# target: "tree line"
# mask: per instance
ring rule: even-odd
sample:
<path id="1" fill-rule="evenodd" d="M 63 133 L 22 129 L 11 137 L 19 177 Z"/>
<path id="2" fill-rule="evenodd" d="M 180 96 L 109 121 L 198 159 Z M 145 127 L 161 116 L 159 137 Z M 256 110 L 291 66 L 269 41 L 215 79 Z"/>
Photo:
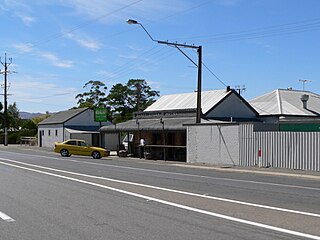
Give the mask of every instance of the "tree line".
<path id="1" fill-rule="evenodd" d="M 156 101 L 156 99 L 159 95 L 159 91 L 152 90 L 146 81 L 142 79 L 131 79 L 125 84 L 118 83 L 112 86 L 109 91 L 104 82 L 91 80 L 84 84 L 84 92 L 78 94 L 74 97 L 77 101 L 77 106 L 73 107 L 73 109 L 86 107 L 94 109 L 95 108 L 107 108 L 109 122 L 117 123 L 123 122 L 133 118 L 133 113 L 136 112 L 145 110 L 149 106 Z M 37 124 L 43 120 L 50 116 L 49 112 L 31 119 L 21 119 L 16 102 L 9 104 L 7 110 L 9 134 L 9 143 L 15 143 L 19 142 L 21 136 L 37 136 Z M 0 128 L 4 130 L 4 108 L 2 103 L 0 101 Z M 3 138 L 3 133 L 0 132 L 0 144 Z"/>
<path id="2" fill-rule="evenodd" d="M 146 108 L 156 101 L 156 99 L 159 95 L 159 91 L 152 90 L 146 81 L 142 79 L 131 79 L 125 84 L 118 83 L 112 86 L 107 94 L 107 86 L 103 82 L 91 80 L 86 83 L 83 87 L 86 91 L 77 95 L 76 96 L 78 106 L 74 108 L 80 108 L 84 107 L 95 108 L 101 107 L 106 108 L 108 112 L 108 116 L 109 120 L 115 123 L 123 122 L 132 119 L 133 113 L 136 112 L 145 110 Z"/>

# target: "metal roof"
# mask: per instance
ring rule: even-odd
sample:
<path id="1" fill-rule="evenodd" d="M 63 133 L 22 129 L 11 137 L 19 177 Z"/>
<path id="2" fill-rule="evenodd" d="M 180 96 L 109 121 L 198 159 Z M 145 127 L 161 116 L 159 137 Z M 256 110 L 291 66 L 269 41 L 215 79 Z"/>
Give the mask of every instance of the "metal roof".
<path id="1" fill-rule="evenodd" d="M 271 92 L 258 97 L 251 100 L 249 102 L 256 110 L 261 116 L 280 115 L 308 116 L 314 117 L 315 116 L 320 116 L 320 95 L 307 91 L 306 91 L 278 89 Z M 307 102 L 307 109 L 303 108 L 303 105 L 301 99 L 301 95 L 308 95 L 309 99 Z"/>
<path id="2" fill-rule="evenodd" d="M 55 124 L 60 124 L 64 123 L 72 118 L 85 111 L 90 108 L 79 108 L 77 109 L 73 109 L 65 111 L 62 111 L 55 114 L 44 120 L 39 123 L 38 124 L 38 125 Z"/>
<path id="3" fill-rule="evenodd" d="M 143 111 L 146 112 L 156 111 L 171 110 L 192 109 L 196 108 L 197 104 L 197 92 L 192 93 L 174 94 L 169 95 L 165 95 L 161 97 L 154 103 L 145 110 Z M 218 103 L 226 96 L 230 93 L 230 91 L 222 90 L 213 90 L 209 91 L 201 91 L 201 105 L 203 114 L 206 114 L 214 106 Z"/>
<path id="4" fill-rule="evenodd" d="M 99 131 L 102 132 L 127 132 L 148 131 L 162 131 L 163 129 L 167 131 L 183 131 L 187 129 L 187 127 L 182 125 L 187 124 L 191 124 L 195 123 L 195 117 L 186 117 L 182 118 L 162 118 L 164 124 L 161 123 L 159 119 L 133 119 L 126 122 L 121 123 L 102 127 Z"/>

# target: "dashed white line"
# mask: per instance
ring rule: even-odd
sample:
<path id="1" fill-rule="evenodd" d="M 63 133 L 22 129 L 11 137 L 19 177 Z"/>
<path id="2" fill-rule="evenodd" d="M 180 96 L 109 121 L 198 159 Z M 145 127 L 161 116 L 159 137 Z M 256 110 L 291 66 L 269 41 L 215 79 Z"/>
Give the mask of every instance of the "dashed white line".
<path id="1" fill-rule="evenodd" d="M 6 214 L 0 211 L 0 217 L 3 221 L 10 222 L 14 222 L 15 220 Z"/>
<path id="2" fill-rule="evenodd" d="M 171 172 L 158 170 L 131 167 L 123 166 L 117 166 L 108 164 L 104 164 L 92 162 L 85 162 L 77 160 L 68 159 L 64 159 L 53 157 L 44 156 L 29 154 L 19 153 L 15 153 L 13 154 L 21 155 L 25 155 L 44 158 L 49 159 L 55 159 L 53 160 L 63 161 L 76 162 L 84 164 L 93 165 L 103 166 L 115 168 L 133 170 L 138 171 L 151 172 L 163 174 L 167 174 L 179 176 L 192 177 L 205 179 L 209 179 L 225 181 L 236 182 L 249 183 L 262 185 L 283 187 L 292 188 L 302 189 L 316 191 L 320 191 L 320 188 L 295 185 L 277 183 L 263 182 L 248 180 L 229 178 L 216 177 L 201 175 L 192 174 L 184 173 Z"/>
<path id="3" fill-rule="evenodd" d="M 106 189 L 128 195 L 156 202 L 170 206 L 186 210 L 203 214 L 231 221 L 249 225 L 262 228 L 287 234 L 316 240 L 320 240 L 320 236 L 309 234 L 287 229 L 282 228 L 260 223 L 238 218 L 225 215 L 204 210 L 172 202 L 140 194 L 108 186 L 92 182 L 87 181 L 65 176 L 43 171 L 38 170 L 9 163 L 4 162 L 0 162 L 2 164 L 9 166 L 39 173 L 60 178 L 72 181 L 90 185 Z"/>
<path id="4" fill-rule="evenodd" d="M 23 165 L 52 171 L 80 176 L 96 179 L 104 180 L 119 183 L 136 186 L 159 190 L 164 191 L 176 193 L 180 194 L 209 199 L 225 202 L 233 203 L 237 204 L 266 209 L 291 213 L 308 216 L 320 218 L 320 214 L 313 213 L 288 209 L 253 203 L 235 200 L 211 196 L 208 193 L 204 194 L 200 194 L 183 191 L 172 189 L 143 184 L 109 178 L 101 177 L 90 175 L 73 172 L 52 168 L 36 165 L 32 164 L 24 163 L 18 161 L 2 158 L 0 160 L 3 160 Z"/>

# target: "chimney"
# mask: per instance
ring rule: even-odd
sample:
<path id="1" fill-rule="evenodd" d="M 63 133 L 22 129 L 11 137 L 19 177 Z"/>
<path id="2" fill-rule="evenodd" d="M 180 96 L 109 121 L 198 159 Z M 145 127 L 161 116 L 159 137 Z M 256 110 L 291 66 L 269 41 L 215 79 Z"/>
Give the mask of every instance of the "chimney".
<path id="1" fill-rule="evenodd" d="M 307 109 L 307 102 L 309 99 L 309 95 L 305 94 L 303 94 L 300 99 L 301 100 L 303 104 L 303 108 L 306 109 Z"/>
<path id="2" fill-rule="evenodd" d="M 227 86 L 226 88 L 226 92 L 229 92 L 231 90 L 230 86 Z"/>

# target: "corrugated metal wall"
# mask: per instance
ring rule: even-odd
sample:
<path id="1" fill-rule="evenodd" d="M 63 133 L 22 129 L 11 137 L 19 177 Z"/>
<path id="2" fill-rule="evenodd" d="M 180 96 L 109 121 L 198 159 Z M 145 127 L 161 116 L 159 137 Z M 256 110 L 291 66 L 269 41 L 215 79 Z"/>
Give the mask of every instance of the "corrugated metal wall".
<path id="1" fill-rule="evenodd" d="M 253 132 L 253 124 L 241 124 L 239 127 L 239 136 L 240 140 L 239 147 L 240 157 L 239 161 L 241 166 L 256 166 L 254 165 L 268 166 L 280 168 L 297 169 L 315 171 L 320 171 L 320 132 L 275 132 L 277 131 L 267 132 L 261 131 L 257 132 Z"/>

